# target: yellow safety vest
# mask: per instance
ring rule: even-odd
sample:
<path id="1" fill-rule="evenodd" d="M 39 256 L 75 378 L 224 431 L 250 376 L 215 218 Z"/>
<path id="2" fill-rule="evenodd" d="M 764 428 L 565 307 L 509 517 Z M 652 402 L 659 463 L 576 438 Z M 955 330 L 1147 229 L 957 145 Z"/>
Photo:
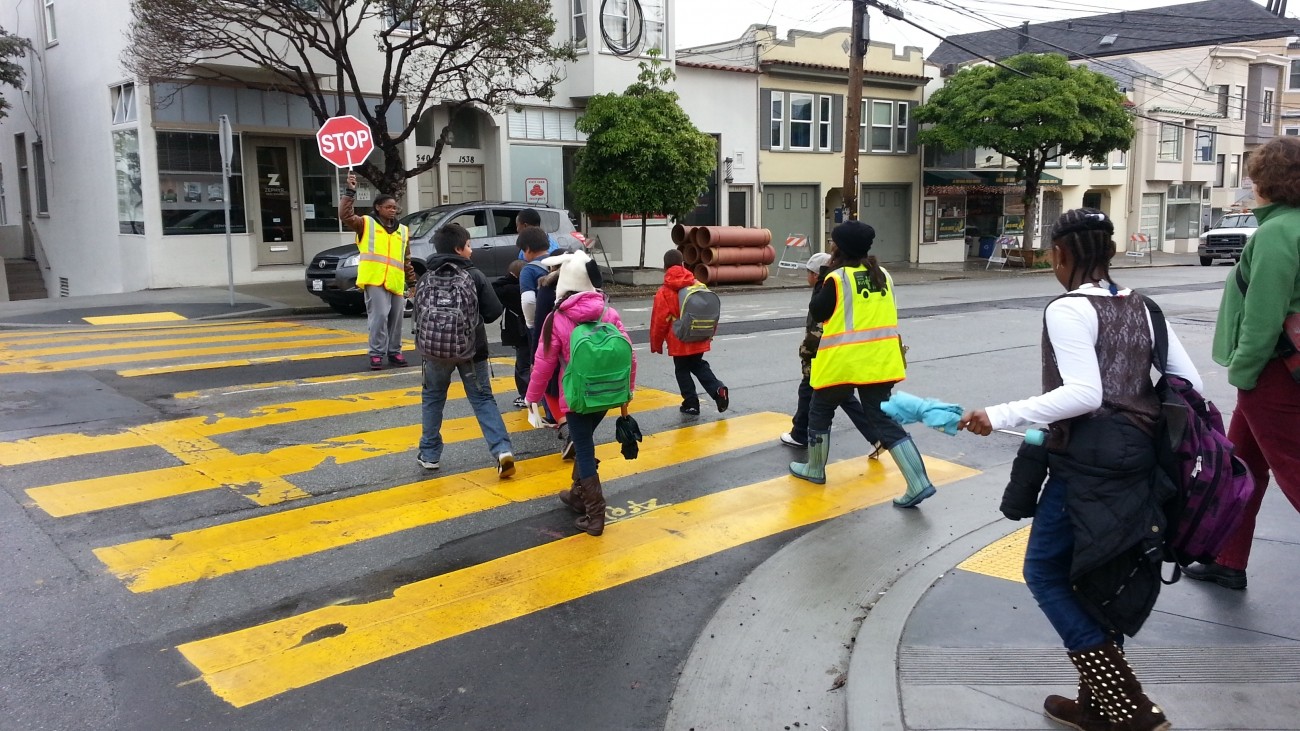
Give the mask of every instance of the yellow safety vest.
<path id="1" fill-rule="evenodd" d="M 871 291 L 867 267 L 838 268 L 827 277 L 827 284 L 833 283 L 837 290 L 838 302 L 834 312 L 824 325 L 822 337 L 812 365 L 810 384 L 816 389 L 845 384 L 860 385 L 901 381 L 906 376 L 898 330 L 898 319 L 891 276 L 886 272 L 887 291 Z"/>
<path id="2" fill-rule="evenodd" d="M 360 253 L 357 281 L 358 287 L 382 285 L 388 291 L 398 295 L 404 294 L 406 285 L 405 264 L 409 233 L 408 226 L 398 224 L 396 232 L 390 233 L 371 216 L 364 216 L 365 230 L 358 238 L 357 243 Z"/>

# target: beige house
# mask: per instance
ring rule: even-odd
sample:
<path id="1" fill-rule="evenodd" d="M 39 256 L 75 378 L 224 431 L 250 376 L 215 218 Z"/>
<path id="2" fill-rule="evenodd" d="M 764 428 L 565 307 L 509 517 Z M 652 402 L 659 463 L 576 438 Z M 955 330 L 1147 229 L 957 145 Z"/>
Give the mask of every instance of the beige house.
<path id="1" fill-rule="evenodd" d="M 792 31 L 782 40 L 771 26 L 751 26 L 739 40 L 678 51 L 678 59 L 709 60 L 759 68 L 758 152 L 759 198 L 755 209 L 761 225 L 772 230 L 779 261 L 799 262 L 812 252 L 825 250 L 832 226 L 843 219 L 844 146 L 850 34 L 846 27 L 822 32 Z M 917 212 L 920 206 L 919 157 L 911 111 L 921 103 L 926 77 L 921 48 L 898 48 L 889 43 L 871 42 L 866 56 L 860 132 L 859 216 L 878 230 L 874 252 L 884 261 L 913 261 L 917 255 Z M 808 241 L 806 246 L 786 248 L 787 239 Z"/>
<path id="2" fill-rule="evenodd" d="M 1073 61 L 1114 78 L 1130 101 L 1136 133 L 1129 151 L 1112 153 L 1106 160 L 1055 160 L 1046 172 L 1054 178 L 1044 190 L 1037 224 L 1044 235 L 1060 210 L 1087 205 L 1105 210 L 1115 221 L 1120 244 L 1136 254 L 1148 247 L 1169 253 L 1195 252 L 1201 231 L 1223 212 L 1250 204 L 1249 180 L 1245 180 L 1245 161 L 1251 151 L 1283 131 L 1279 121 L 1287 107 L 1281 97 L 1293 78 L 1286 42 L 1300 30 L 1300 21 L 1276 16 L 1250 0 L 1207 0 L 1200 2 L 1094 16 L 957 36 L 940 45 L 930 57 L 947 75 L 966 63 L 983 63 L 983 57 L 1002 58 L 1024 52 L 1065 54 Z M 1017 233 L 1008 195 L 1000 212 L 986 192 L 947 185 L 931 187 L 940 209 L 960 213 L 981 238 Z M 961 173 L 973 183 L 982 173 L 967 163 L 1009 170 L 992 151 L 965 151 L 958 160 L 927 153 L 927 187 L 942 173 Z M 956 238 L 955 225 L 950 222 L 948 235 Z M 1294 124 L 1300 134 L 1299 114 Z"/>

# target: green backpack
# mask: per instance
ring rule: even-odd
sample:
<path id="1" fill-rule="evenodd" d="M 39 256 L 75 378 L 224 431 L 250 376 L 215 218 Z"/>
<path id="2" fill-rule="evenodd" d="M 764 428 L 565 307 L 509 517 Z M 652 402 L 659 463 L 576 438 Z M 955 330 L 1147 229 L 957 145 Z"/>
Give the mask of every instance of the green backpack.
<path id="1" fill-rule="evenodd" d="M 627 403 L 631 397 L 632 345 L 614 324 L 604 321 L 607 304 L 596 321 L 576 324 L 570 339 L 570 356 L 561 381 L 568 410 L 578 413 L 600 413 Z"/>

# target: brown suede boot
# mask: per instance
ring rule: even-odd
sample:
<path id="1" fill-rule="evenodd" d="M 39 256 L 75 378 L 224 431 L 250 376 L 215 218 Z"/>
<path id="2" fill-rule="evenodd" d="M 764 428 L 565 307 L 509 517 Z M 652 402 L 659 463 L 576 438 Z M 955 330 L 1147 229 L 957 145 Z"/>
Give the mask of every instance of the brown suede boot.
<path id="1" fill-rule="evenodd" d="M 1108 731 L 1112 728 L 1109 721 L 1097 706 L 1081 671 L 1078 687 L 1077 700 L 1057 695 L 1049 695 L 1044 702 L 1044 710 L 1047 717 L 1059 723 L 1079 731 Z M 1070 658 L 1079 667 L 1077 657 L 1083 653 L 1070 653 Z"/>
<path id="2" fill-rule="evenodd" d="M 1132 669 L 1127 662 L 1122 649 L 1112 640 L 1079 653 L 1071 655 L 1091 692 L 1093 705 L 1101 710 L 1110 721 L 1109 731 L 1167 731 L 1172 728 L 1163 711 L 1146 696 Z"/>
<path id="3" fill-rule="evenodd" d="M 600 536 L 603 532 L 605 521 L 605 514 L 606 502 L 603 495 L 598 474 L 578 480 L 585 514 L 574 521 L 578 528 L 593 536 Z"/>
<path id="4" fill-rule="evenodd" d="M 578 475 L 578 467 L 575 460 L 572 471 L 572 483 L 569 489 L 564 490 L 559 493 L 559 500 L 574 513 L 581 514 L 585 512 Z"/>

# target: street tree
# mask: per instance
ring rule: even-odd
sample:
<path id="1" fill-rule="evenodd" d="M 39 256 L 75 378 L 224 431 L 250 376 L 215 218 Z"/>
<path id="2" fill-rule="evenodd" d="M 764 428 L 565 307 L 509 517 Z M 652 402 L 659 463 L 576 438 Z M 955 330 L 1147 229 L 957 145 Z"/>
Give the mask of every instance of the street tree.
<path id="1" fill-rule="evenodd" d="M 1053 54 L 1021 54 L 1002 61 L 1003 66 L 987 65 L 968 67 L 955 74 L 914 115 L 919 123 L 931 126 L 920 131 L 917 138 L 924 144 L 937 144 L 950 151 L 978 147 L 991 148 L 1017 162 L 1025 186 L 1023 199 L 1026 215 L 1024 248 L 1032 248 L 1041 176 L 1048 161 L 1063 156 L 1103 160 L 1113 150 L 1128 150 L 1136 131 L 1124 97 L 1111 77 L 1069 63 L 1064 56 Z"/>
<path id="2" fill-rule="evenodd" d="M 11 86 L 17 89 L 21 88 L 25 74 L 25 68 L 14 59 L 23 57 L 30 46 L 30 42 L 25 38 L 13 35 L 0 28 L 0 84 Z M 0 118 L 7 116 L 7 110 L 11 108 L 11 104 L 4 97 L 0 95 Z"/>
<path id="3" fill-rule="evenodd" d="M 569 45 L 551 41 L 557 27 L 547 0 L 131 0 L 132 18 L 123 64 L 141 79 L 185 84 L 206 81 L 230 82 L 251 88 L 277 90 L 304 98 L 318 124 L 337 114 L 353 113 L 370 126 L 381 159 L 358 164 L 357 171 L 381 192 L 402 197 L 405 181 L 437 166 L 450 135 L 450 123 L 441 127 L 431 156 L 412 165 L 401 156 L 403 145 L 415 132 L 425 112 L 440 104 L 448 106 L 450 118 L 473 106 L 498 113 L 523 97 L 552 98 L 564 62 L 575 57 Z M 388 112 L 405 107 L 405 125 L 390 129 Z"/>
<path id="4" fill-rule="evenodd" d="M 591 97 L 584 115 L 577 121 L 577 128 L 589 136 L 581 154 L 571 187 L 577 206 L 589 214 L 606 215 L 638 214 L 641 221 L 641 240 L 638 267 L 645 268 L 647 218 L 658 214 L 679 218 L 694 209 L 718 161 L 714 138 L 698 130 L 680 106 L 677 94 L 664 87 L 676 76 L 654 56 L 649 63 L 642 62 L 638 80 L 621 94 L 602 94 Z"/>

